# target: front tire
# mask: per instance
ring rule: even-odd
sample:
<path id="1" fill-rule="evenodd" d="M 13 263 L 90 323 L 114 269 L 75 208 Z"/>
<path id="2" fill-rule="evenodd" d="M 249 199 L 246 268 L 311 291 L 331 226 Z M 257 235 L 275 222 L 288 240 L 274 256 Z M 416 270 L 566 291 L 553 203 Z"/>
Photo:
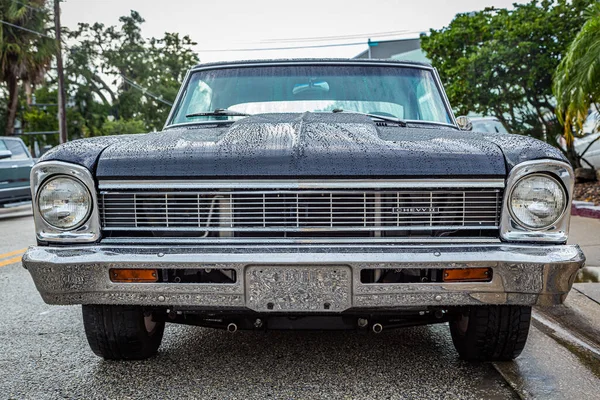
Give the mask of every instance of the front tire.
<path id="1" fill-rule="evenodd" d="M 497 306 L 475 306 L 464 310 L 457 319 L 450 322 L 450 330 L 454 345 L 461 358 L 470 361 L 507 361 L 512 360 L 520 355 L 526 343 L 531 319 L 531 306 L 499 305 Z"/>
<path id="2" fill-rule="evenodd" d="M 146 359 L 156 354 L 162 340 L 165 324 L 165 320 L 158 318 L 154 313 L 144 311 L 143 307 L 108 305 L 83 305 L 82 309 L 84 326 L 88 342 L 92 350 L 95 354 L 108 360 L 137 360 Z"/>

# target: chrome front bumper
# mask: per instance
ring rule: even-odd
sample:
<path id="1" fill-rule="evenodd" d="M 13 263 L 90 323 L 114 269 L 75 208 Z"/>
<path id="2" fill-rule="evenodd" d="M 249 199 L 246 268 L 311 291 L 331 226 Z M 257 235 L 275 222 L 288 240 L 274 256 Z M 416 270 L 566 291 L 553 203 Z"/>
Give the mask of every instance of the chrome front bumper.
<path id="1" fill-rule="evenodd" d="M 23 258 L 23 265 L 30 273 L 45 302 L 52 304 L 128 304 L 154 306 L 182 306 L 211 309 L 245 309 L 258 311 L 249 300 L 245 271 L 253 266 L 347 266 L 351 272 L 351 298 L 345 309 L 395 309 L 434 306 L 452 306 L 488 304 L 553 305 L 562 303 L 570 290 L 578 269 L 584 265 L 585 257 L 578 246 L 558 245 L 513 245 L 499 244 L 395 246 L 388 245 L 340 246 L 301 245 L 293 246 L 110 246 L 106 245 L 61 247 L 30 247 Z M 360 282 L 360 270 L 373 268 L 469 268 L 488 267 L 494 269 L 491 282 L 449 283 L 364 284 Z M 112 283 L 109 278 L 109 268 L 185 268 L 234 269 L 238 278 L 235 284 L 149 283 Z M 330 312 L 345 311 L 333 308 Z"/>

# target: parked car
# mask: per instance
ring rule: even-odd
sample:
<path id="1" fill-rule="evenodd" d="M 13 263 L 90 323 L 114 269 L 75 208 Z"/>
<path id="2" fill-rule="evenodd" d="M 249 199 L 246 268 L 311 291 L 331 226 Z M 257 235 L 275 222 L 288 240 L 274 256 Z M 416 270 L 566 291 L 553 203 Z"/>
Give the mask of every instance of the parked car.
<path id="1" fill-rule="evenodd" d="M 447 323 L 459 355 L 467 360 L 509 360 L 519 355 L 525 345 L 533 305 L 548 306 L 562 304 L 585 257 L 577 245 L 566 245 L 574 177 L 572 168 L 559 150 L 533 138 L 463 131 L 456 122 L 435 69 L 425 64 L 395 61 L 355 60 L 290 60 L 203 64 L 192 69 L 186 77 L 163 131 L 149 134 L 92 138 L 64 144 L 49 151 L 31 171 L 38 245 L 30 248 L 22 258 L 44 300 L 50 304 L 82 304 L 84 328 L 92 351 L 107 359 L 143 359 L 157 353 L 166 322 L 227 329 L 354 329 L 378 332 L 409 325 Z"/>
<path id="2" fill-rule="evenodd" d="M 0 137 L 0 207 L 5 207 L 11 205 L 20 203 L 31 200 L 30 179 L 30 172 L 34 162 L 22 139 L 14 137 Z"/>
<path id="3" fill-rule="evenodd" d="M 600 140 L 597 139 L 600 137 L 600 114 L 595 111 L 590 111 L 583 126 L 583 131 L 585 135 L 583 138 L 575 138 L 574 143 L 575 150 L 579 155 L 583 154 L 583 158 L 595 168 L 600 168 Z M 588 166 L 584 162 L 584 166 Z"/>
<path id="4" fill-rule="evenodd" d="M 473 131 L 491 133 L 509 134 L 510 133 L 502 123 L 497 117 L 471 117 L 472 129 Z"/>

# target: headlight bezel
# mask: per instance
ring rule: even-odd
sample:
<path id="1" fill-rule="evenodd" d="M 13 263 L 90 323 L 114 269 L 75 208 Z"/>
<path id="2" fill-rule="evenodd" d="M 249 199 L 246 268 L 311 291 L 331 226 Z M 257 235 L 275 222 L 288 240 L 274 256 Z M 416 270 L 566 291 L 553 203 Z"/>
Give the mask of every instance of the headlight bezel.
<path id="1" fill-rule="evenodd" d="M 522 162 L 514 166 L 509 173 L 506 183 L 503 201 L 503 209 L 500 222 L 500 237 L 503 241 L 512 242 L 532 242 L 565 243 L 568 237 L 570 218 L 570 207 L 575 179 L 572 167 L 567 162 L 550 159 L 541 159 Z M 556 180 L 562 187 L 566 195 L 565 208 L 559 218 L 552 224 L 546 227 L 537 229 L 526 227 L 520 224 L 516 218 L 512 215 L 510 201 L 513 189 L 520 180 L 533 174 L 543 174 Z"/>
<path id="2" fill-rule="evenodd" d="M 542 231 L 547 229 L 552 226 L 563 217 L 568 207 L 568 201 L 569 197 L 563 183 L 555 177 L 547 173 L 541 172 L 524 175 L 519 178 L 510 189 L 508 196 L 508 212 L 511 214 L 511 218 L 519 225 L 526 229 L 534 231 Z M 516 188 L 524 181 L 536 177 L 542 177 L 554 181 L 562 192 L 564 204 L 559 216 L 551 223 L 544 226 L 538 227 L 528 225 L 516 216 L 512 204 L 513 195 Z"/>
<path id="3" fill-rule="evenodd" d="M 33 210 L 37 241 L 41 242 L 84 243 L 96 242 L 101 238 L 100 223 L 98 208 L 98 204 L 95 181 L 90 171 L 86 168 L 80 165 L 59 161 L 45 161 L 35 164 L 31 171 L 30 181 L 32 193 L 35 200 L 33 206 Z M 49 224 L 42 216 L 38 206 L 38 197 L 41 187 L 51 179 L 61 176 L 72 178 L 80 182 L 87 190 L 91 200 L 91 207 L 86 219 L 80 224 L 72 228 L 62 229 Z"/>
<path id="4" fill-rule="evenodd" d="M 40 185 L 35 198 L 35 206 L 40 214 L 40 216 L 44 221 L 48 225 L 58 230 L 63 231 L 72 231 L 78 228 L 87 222 L 94 208 L 94 204 L 92 198 L 89 188 L 80 180 L 72 176 L 67 175 L 63 174 L 56 174 L 58 175 L 53 175 L 43 181 Z M 82 220 L 72 226 L 68 227 L 61 227 L 53 224 L 47 220 L 41 211 L 40 202 L 40 195 L 45 187 L 50 183 L 58 179 L 69 179 L 73 181 L 82 186 L 86 193 L 88 197 L 89 205 L 84 217 L 83 216 Z"/>

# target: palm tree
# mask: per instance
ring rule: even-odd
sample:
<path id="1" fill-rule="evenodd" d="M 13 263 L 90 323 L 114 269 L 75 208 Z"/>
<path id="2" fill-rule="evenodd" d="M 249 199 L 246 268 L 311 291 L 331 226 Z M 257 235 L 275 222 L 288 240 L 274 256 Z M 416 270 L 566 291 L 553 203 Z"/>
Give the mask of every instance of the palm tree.
<path id="1" fill-rule="evenodd" d="M 574 134 L 581 134 L 584 122 L 591 106 L 597 107 L 600 100 L 600 1 L 596 1 L 585 12 L 586 21 L 580 31 L 572 42 L 558 67 L 554 77 L 554 93 L 557 100 L 557 116 L 564 126 L 564 135 L 568 147 L 574 156 L 573 145 Z"/>
<path id="2" fill-rule="evenodd" d="M 44 7 L 45 0 L 0 0 L 0 19 L 7 22 L 0 25 L 0 80 L 5 83 L 8 91 L 6 123 L 4 132 L 9 135 L 14 133 L 14 126 L 18 107 L 19 91 L 20 85 L 24 83 L 33 84 L 42 82 L 45 74 L 49 67 L 56 50 L 56 42 L 48 36 L 49 12 Z"/>

